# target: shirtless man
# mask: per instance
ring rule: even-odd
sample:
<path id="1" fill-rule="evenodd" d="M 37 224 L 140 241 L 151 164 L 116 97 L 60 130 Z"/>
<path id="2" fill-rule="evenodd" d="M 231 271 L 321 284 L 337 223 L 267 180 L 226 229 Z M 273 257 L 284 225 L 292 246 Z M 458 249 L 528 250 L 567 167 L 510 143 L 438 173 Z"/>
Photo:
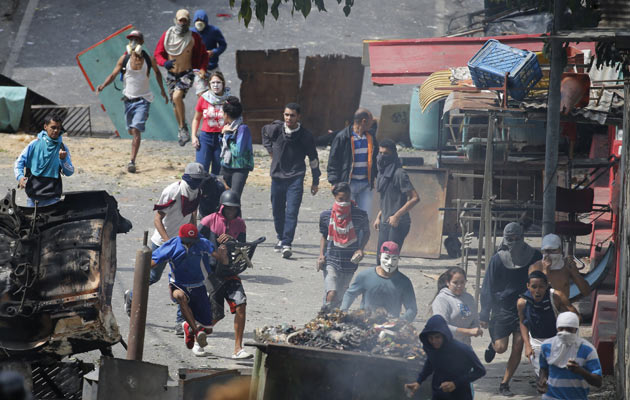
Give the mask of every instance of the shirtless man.
<path id="1" fill-rule="evenodd" d="M 138 30 L 134 30 L 125 37 L 130 40 L 125 52 L 119 59 L 112 72 L 97 89 L 97 93 L 101 92 L 104 88 L 115 80 L 117 75 L 122 71 L 124 82 L 123 97 L 127 127 L 129 134 L 133 137 L 130 161 L 127 167 L 128 172 L 135 173 L 136 169 L 135 161 L 141 142 L 141 134 L 145 129 L 145 124 L 149 115 L 150 104 L 153 100 L 153 95 L 150 89 L 149 80 L 150 71 L 153 70 L 155 78 L 160 88 L 162 96 L 168 104 L 168 98 L 164 89 L 162 75 L 157 66 L 156 60 L 148 55 L 142 48 L 144 41 L 143 34 Z"/>
<path id="2" fill-rule="evenodd" d="M 167 78 L 167 83 L 174 109 L 174 113 L 179 126 L 178 137 L 180 146 L 184 146 L 191 139 L 189 130 L 185 120 L 185 106 L 183 101 L 186 94 L 193 84 L 195 75 L 194 70 L 198 70 L 198 76 L 204 79 L 208 62 L 208 54 L 200 34 L 190 31 L 190 19 L 189 12 L 185 9 L 181 9 L 176 12 L 175 25 L 166 30 L 158 41 L 154 54 L 156 61 L 168 71 Z"/>
<path id="3" fill-rule="evenodd" d="M 579 272 L 572 257 L 563 257 L 562 242 L 560 237 L 554 234 L 548 234 L 543 238 L 542 242 L 541 251 L 544 257 L 529 267 L 530 274 L 534 271 L 538 270 L 543 272 L 548 277 L 551 287 L 558 291 L 563 293 L 568 299 L 570 295 L 570 285 L 572 280 L 574 282 L 583 296 L 589 296 L 591 289 L 588 283 Z"/>

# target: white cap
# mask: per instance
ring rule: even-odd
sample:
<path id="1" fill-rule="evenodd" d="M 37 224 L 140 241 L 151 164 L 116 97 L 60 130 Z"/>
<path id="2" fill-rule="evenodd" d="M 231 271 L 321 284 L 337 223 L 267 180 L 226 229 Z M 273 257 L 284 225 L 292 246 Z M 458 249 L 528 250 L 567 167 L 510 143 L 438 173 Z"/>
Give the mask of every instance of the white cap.
<path id="1" fill-rule="evenodd" d="M 554 250 L 561 249 L 562 247 L 562 241 L 560 237 L 558 235 L 554 234 L 547 234 L 547 235 L 543 237 L 542 241 L 541 250 Z"/>
<path id="2" fill-rule="evenodd" d="M 579 319 L 578 315 L 572 312 L 563 312 L 557 315 L 556 328 L 564 327 L 575 328 L 579 328 Z"/>

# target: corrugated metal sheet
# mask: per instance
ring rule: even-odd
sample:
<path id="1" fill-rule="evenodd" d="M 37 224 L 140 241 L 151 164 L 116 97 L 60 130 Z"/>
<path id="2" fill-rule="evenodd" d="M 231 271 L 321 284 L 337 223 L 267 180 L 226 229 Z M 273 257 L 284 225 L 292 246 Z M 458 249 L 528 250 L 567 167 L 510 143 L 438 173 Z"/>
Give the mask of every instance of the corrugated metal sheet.
<path id="1" fill-rule="evenodd" d="M 529 34 L 527 35 L 512 35 L 493 37 L 470 37 L 436 38 L 376 41 L 369 42 L 369 53 L 372 82 L 380 85 L 403 84 L 412 84 L 419 85 L 433 72 L 454 67 L 466 66 L 470 59 L 488 39 L 495 39 L 510 46 L 533 51 L 540 51 L 544 45 L 540 34 Z M 579 43 L 572 46 L 582 49 L 589 49 L 594 52 L 594 43 Z"/>

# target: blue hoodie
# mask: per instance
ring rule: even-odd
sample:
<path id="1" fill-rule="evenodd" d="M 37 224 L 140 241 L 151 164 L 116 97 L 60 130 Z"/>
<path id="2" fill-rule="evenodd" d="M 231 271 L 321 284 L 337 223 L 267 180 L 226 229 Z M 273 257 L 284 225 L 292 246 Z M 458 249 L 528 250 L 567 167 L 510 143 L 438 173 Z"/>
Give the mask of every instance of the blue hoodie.
<path id="1" fill-rule="evenodd" d="M 441 315 L 434 315 L 427 322 L 420 336 L 427 358 L 423 368 L 416 382 L 421 383 L 433 373 L 432 385 L 433 399 L 446 400 L 473 400 L 470 383 L 484 376 L 486 371 L 471 347 L 454 339 L 446 321 Z M 443 344 L 439 349 L 435 349 L 429 342 L 428 337 L 430 333 L 440 333 L 444 338 Z M 440 384 L 449 381 L 453 382 L 457 388 L 448 394 L 440 389 Z"/>
<path id="2" fill-rule="evenodd" d="M 218 67 L 219 57 L 227 48 L 227 43 L 221 31 L 216 27 L 208 23 L 208 16 L 204 10 L 197 10 L 194 14 L 191 30 L 198 33 L 201 37 L 208 51 L 213 50 L 213 55 L 209 58 L 207 70 L 209 71 Z M 198 21 L 200 20 L 204 22 L 206 26 L 202 31 L 198 31 L 194 26 L 194 22 Z"/>

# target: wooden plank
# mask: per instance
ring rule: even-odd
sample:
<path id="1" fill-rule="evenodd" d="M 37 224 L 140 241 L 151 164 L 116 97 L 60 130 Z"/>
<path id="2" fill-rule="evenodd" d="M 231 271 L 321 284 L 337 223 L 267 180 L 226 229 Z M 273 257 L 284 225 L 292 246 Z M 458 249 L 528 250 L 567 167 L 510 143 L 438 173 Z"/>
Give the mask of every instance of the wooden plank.
<path id="1" fill-rule="evenodd" d="M 298 49 L 280 49 L 282 50 L 237 51 L 236 56 L 237 75 L 242 81 L 240 91 L 240 96 L 244 111 L 243 116 L 244 121 L 251 130 L 253 143 L 261 144 L 261 127 L 277 119 L 282 119 L 282 111 L 287 103 L 297 101 L 299 89 L 299 54 Z"/>
<path id="2" fill-rule="evenodd" d="M 301 89 L 299 99 L 302 109 L 301 118 L 303 125 L 316 136 L 325 135 L 329 130 L 340 130 L 350 123 L 354 113 L 359 106 L 360 102 L 364 70 L 360 57 L 353 57 L 341 55 L 331 55 L 321 56 L 306 57 Z"/>
<path id="3" fill-rule="evenodd" d="M 441 253 L 444 212 L 438 209 L 445 207 L 447 183 L 447 170 L 441 169 L 413 168 L 406 168 L 411 182 L 420 197 L 420 203 L 410 210 L 411 224 L 411 229 L 404 242 L 401 255 L 405 256 L 429 258 L 435 259 L 439 258 Z M 376 251 L 378 240 L 378 233 L 371 224 L 371 237 L 365 248 L 370 251 Z M 380 206 L 380 196 L 374 189 L 373 210 L 370 216 L 376 216 Z"/>

